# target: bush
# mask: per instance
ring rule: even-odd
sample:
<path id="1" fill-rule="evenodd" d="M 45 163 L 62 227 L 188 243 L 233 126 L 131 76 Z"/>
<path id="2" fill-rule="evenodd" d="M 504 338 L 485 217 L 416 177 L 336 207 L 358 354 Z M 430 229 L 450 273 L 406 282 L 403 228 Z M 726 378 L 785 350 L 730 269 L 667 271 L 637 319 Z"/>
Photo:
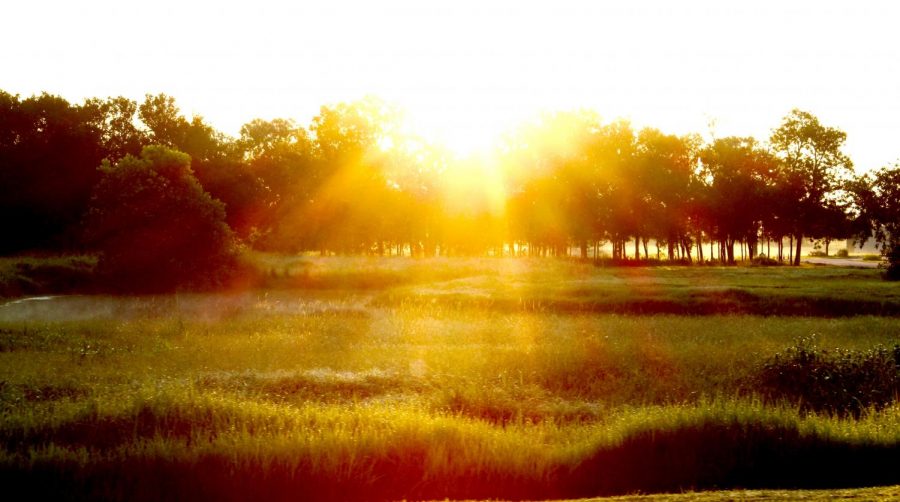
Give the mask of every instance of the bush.
<path id="1" fill-rule="evenodd" d="M 845 249 L 841 249 L 837 251 L 836 250 L 835 256 L 841 258 L 845 258 L 849 257 L 849 252 Z"/>
<path id="2" fill-rule="evenodd" d="M 778 266 L 782 265 L 782 263 L 774 259 L 768 257 L 764 254 L 760 254 L 760 255 L 750 260 L 750 266 Z"/>
<path id="3" fill-rule="evenodd" d="M 816 348 L 813 338 L 804 338 L 797 345 L 767 361 L 758 375 L 757 387 L 766 400 L 786 400 L 798 404 L 804 411 L 827 412 L 844 416 L 851 415 L 857 417 L 865 410 L 870 408 L 881 409 L 891 404 L 900 394 L 900 344 L 890 349 L 881 346 L 865 351 L 854 351 L 838 349 L 832 351 Z"/>
<path id="4" fill-rule="evenodd" d="M 114 165 L 104 162 L 101 168 L 103 175 L 94 192 L 86 223 L 86 241 L 101 252 L 97 269 L 107 284 L 117 290 L 134 291 L 167 291 L 182 287 L 212 287 L 224 282 L 236 266 L 236 247 L 232 233 L 225 221 L 224 205 L 203 190 L 190 168 L 190 156 L 161 146 L 144 147 L 140 157 L 126 156 Z"/>

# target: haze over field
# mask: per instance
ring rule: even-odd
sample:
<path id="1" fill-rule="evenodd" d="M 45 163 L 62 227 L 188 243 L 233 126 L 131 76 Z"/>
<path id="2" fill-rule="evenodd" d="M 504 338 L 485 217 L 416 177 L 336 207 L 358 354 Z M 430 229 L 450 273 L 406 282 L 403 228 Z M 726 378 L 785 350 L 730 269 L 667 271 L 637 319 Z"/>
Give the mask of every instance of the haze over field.
<path id="1" fill-rule="evenodd" d="M 240 3 L 159 1 L 152 5 L 93 0 L 79 3 L 16 1 L 5 6 L 6 23 L 0 41 L 8 49 L 2 57 L 1 89 L 25 95 L 47 91 L 76 101 L 87 97 L 123 95 L 139 101 L 146 92 L 176 95 L 185 112 L 201 114 L 218 129 L 236 135 L 241 125 L 253 118 L 292 117 L 305 124 L 321 106 L 373 94 L 406 109 L 413 129 L 464 154 L 491 146 L 498 135 L 543 109 L 595 108 L 605 119 L 628 118 L 638 127 L 651 125 L 669 133 L 708 132 L 713 121 L 716 135 L 768 137 L 775 120 L 795 107 L 812 111 L 826 123 L 840 125 L 848 134 L 846 150 L 860 172 L 877 168 L 897 160 L 896 138 L 900 137 L 900 38 L 895 28 L 900 6 L 892 2 L 755 2 L 747 3 L 643 1 L 617 5 L 600 2 L 367 2 L 355 1 L 284 3 L 270 0 Z"/>

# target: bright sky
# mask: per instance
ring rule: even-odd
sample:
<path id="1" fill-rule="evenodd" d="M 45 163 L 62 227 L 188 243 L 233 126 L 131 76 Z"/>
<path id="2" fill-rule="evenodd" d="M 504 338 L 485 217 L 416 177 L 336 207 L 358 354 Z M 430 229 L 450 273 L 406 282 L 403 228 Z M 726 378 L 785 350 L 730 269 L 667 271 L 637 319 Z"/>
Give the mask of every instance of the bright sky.
<path id="1" fill-rule="evenodd" d="M 882 166 L 900 157 L 900 2 L 834 1 L 673 2 L 527 1 L 284 1 L 70 1 L 12 0 L 4 3 L 0 47 L 0 89 L 27 96 L 45 90 L 79 102 L 83 97 L 121 95 L 140 100 L 146 92 L 172 94 L 186 114 L 198 113 L 222 131 L 235 135 L 242 124 L 253 118 L 291 117 L 307 125 L 320 106 L 372 94 L 404 107 L 422 134 L 464 151 L 485 147 L 500 133 L 541 110 L 584 107 L 596 109 L 604 118 L 628 117 L 636 126 L 651 125 L 672 133 L 707 132 L 710 119 L 716 120 L 716 135 L 753 135 L 763 140 L 793 106 L 813 112 L 826 124 L 840 127 L 849 134 L 847 150 L 860 170 Z"/>

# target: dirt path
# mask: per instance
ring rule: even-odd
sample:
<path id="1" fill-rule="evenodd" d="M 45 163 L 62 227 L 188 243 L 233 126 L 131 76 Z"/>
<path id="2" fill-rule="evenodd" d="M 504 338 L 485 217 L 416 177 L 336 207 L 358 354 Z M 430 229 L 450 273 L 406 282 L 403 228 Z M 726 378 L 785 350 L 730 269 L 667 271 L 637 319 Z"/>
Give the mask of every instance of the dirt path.
<path id="1" fill-rule="evenodd" d="M 819 490 L 744 490 L 699 492 L 679 494 L 669 494 L 601 498 L 584 500 L 585 502 L 720 502 L 737 500 L 746 501 L 795 501 L 866 500 L 900 500 L 900 486 L 853 489 Z"/>
<path id="2" fill-rule="evenodd" d="M 839 258 L 829 258 L 807 257 L 803 259 L 803 261 L 811 264 L 836 266 L 862 268 L 877 268 L 880 262 L 876 261 L 863 261 L 862 259 L 846 258 L 847 259 Z"/>

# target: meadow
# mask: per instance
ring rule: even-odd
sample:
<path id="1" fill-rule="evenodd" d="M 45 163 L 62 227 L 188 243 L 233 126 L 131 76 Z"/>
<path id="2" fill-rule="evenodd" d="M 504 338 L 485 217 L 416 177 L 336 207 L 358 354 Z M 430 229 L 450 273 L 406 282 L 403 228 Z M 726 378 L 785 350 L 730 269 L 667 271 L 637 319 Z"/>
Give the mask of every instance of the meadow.
<path id="1" fill-rule="evenodd" d="M 227 500 L 487 498 L 538 499 L 743 488 L 832 489 L 900 484 L 900 290 L 873 271 L 825 267 L 696 267 L 608 268 L 573 261 L 542 259 L 297 258 L 258 256 L 262 277 L 252 289 L 156 296 L 71 295 L 29 300 L 10 298 L 0 307 L 0 477 L 7 493 L 28 493 L 28 498 L 142 500 L 213 498 Z M 864 493 L 892 493 L 889 488 Z"/>

